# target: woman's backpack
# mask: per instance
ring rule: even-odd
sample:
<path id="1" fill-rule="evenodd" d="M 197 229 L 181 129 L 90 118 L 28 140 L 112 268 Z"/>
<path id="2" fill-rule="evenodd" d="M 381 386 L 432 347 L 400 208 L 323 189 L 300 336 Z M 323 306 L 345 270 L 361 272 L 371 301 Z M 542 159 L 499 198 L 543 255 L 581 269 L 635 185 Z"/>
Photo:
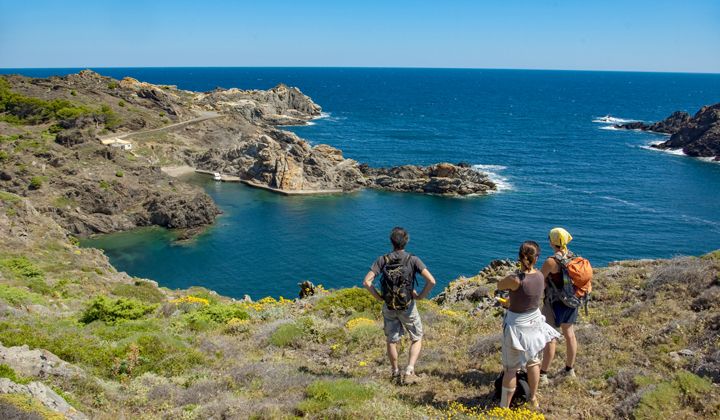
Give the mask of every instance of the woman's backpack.
<path id="1" fill-rule="evenodd" d="M 521 405 L 528 401 L 530 396 L 530 388 L 528 382 L 527 372 L 521 370 L 517 372 L 516 385 L 516 389 L 511 401 L 511 407 L 516 407 Z M 495 394 L 494 395 L 497 400 L 500 400 L 502 395 L 502 383 L 504 375 L 504 370 L 496 379 L 494 383 Z"/>
<path id="2" fill-rule="evenodd" d="M 413 292 L 415 284 L 415 273 L 412 266 L 409 264 L 412 254 L 406 253 L 401 257 L 390 254 L 383 256 L 385 263 L 382 268 L 382 275 L 380 281 L 382 296 L 389 310 L 404 310 L 408 308 L 413 300 Z"/>
<path id="3" fill-rule="evenodd" d="M 563 276 L 563 286 L 559 289 L 551 280 L 549 283 L 551 290 L 551 300 L 559 301 L 571 308 L 577 308 L 584 304 L 586 316 L 588 313 L 587 304 L 592 287 L 593 268 L 588 260 L 569 251 L 564 255 L 559 253 L 553 256 L 560 266 Z"/>

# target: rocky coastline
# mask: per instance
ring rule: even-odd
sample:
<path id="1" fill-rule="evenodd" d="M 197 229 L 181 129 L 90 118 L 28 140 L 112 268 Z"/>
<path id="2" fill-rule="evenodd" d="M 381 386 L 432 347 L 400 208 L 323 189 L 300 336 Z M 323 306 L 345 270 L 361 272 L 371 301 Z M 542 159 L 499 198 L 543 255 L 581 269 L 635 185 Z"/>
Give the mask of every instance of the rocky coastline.
<path id="1" fill-rule="evenodd" d="M 716 161 L 720 161 L 720 104 L 702 107 L 693 117 L 684 111 L 676 111 L 664 120 L 649 124 L 642 122 L 637 122 L 615 125 L 615 128 L 647 131 L 671 135 L 669 139 L 651 146 L 663 150 L 673 150 L 682 149 L 683 153 L 693 157 L 710 158 Z"/>
<path id="2" fill-rule="evenodd" d="M 209 196 L 197 187 L 163 173 L 159 168 L 167 166 L 186 166 L 233 176 L 252 185 L 287 193 L 350 192 L 365 188 L 448 196 L 487 194 L 497 188 L 487 176 L 466 166 L 442 163 L 425 167 L 410 165 L 388 168 L 373 168 L 344 157 L 341 150 L 324 144 L 313 145 L 278 126 L 305 124 L 321 115 L 322 109 L 298 89 L 281 84 L 269 90 L 216 89 L 209 92 L 192 92 L 165 85 L 154 85 L 128 77 L 118 80 L 86 70 L 63 77 L 35 78 L 13 75 L 0 77 L 0 96 L 5 110 L 0 115 L 0 189 L 28 198 L 39 211 L 53 218 L 73 235 L 82 236 L 128 230 L 136 227 L 153 225 L 195 232 L 212 223 L 220 211 Z"/>

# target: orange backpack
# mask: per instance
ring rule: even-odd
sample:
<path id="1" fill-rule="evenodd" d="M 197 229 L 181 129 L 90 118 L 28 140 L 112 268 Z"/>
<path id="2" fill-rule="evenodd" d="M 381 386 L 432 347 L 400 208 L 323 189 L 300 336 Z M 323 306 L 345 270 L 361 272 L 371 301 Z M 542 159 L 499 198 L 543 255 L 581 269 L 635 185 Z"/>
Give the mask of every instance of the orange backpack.
<path id="1" fill-rule="evenodd" d="M 568 251 L 565 255 L 555 255 L 553 258 L 560 264 L 563 275 L 563 287 L 559 288 L 555 287 L 553 282 L 549 283 L 551 287 L 550 294 L 551 301 L 559 301 L 569 307 L 574 308 L 584 305 L 586 315 L 588 314 L 588 310 L 587 306 L 590 293 L 592 290 L 592 281 L 593 271 L 589 261 Z"/>

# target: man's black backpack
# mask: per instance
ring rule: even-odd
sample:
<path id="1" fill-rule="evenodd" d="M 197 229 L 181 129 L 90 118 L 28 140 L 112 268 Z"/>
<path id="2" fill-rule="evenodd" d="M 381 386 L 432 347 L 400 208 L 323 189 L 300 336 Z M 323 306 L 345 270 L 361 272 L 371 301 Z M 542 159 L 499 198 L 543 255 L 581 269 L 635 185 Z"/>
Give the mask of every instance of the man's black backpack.
<path id="1" fill-rule="evenodd" d="M 530 394 L 530 386 L 529 388 L 527 373 L 521 369 L 517 374 L 516 383 L 516 389 L 511 401 L 511 407 L 517 407 L 528 401 Z M 502 383 L 504 375 L 504 370 L 496 379 L 494 383 L 495 393 L 495 398 L 499 400 L 501 399 L 502 389 Z"/>
<path id="2" fill-rule="evenodd" d="M 383 256 L 385 263 L 382 268 L 380 283 L 382 296 L 388 308 L 392 310 L 403 310 L 408 308 L 413 300 L 413 292 L 415 284 L 415 273 L 413 268 L 410 264 L 410 260 L 412 256 L 410 253 L 405 253 L 400 257 L 390 254 Z"/>

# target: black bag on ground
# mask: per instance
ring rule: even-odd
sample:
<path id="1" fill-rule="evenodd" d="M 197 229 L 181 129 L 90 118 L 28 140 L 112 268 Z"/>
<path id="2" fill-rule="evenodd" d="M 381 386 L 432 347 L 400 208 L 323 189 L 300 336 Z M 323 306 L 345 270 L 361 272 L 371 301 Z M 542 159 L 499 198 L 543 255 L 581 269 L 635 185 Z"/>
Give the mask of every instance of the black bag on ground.
<path id="1" fill-rule="evenodd" d="M 516 407 L 523 404 L 528 401 L 530 394 L 530 386 L 529 388 L 527 373 L 521 369 L 517 374 L 516 383 L 516 389 L 511 402 L 511 407 Z M 494 383 L 495 393 L 495 399 L 500 400 L 502 392 L 502 383 L 504 375 L 504 370 L 496 379 Z"/>
<path id="2" fill-rule="evenodd" d="M 412 254 L 406 253 L 401 257 L 395 257 L 390 254 L 384 256 L 385 263 L 382 268 L 382 275 L 380 281 L 382 296 L 388 308 L 392 310 L 403 310 L 408 308 L 413 300 L 413 293 L 415 282 L 415 273 L 409 263 Z"/>

